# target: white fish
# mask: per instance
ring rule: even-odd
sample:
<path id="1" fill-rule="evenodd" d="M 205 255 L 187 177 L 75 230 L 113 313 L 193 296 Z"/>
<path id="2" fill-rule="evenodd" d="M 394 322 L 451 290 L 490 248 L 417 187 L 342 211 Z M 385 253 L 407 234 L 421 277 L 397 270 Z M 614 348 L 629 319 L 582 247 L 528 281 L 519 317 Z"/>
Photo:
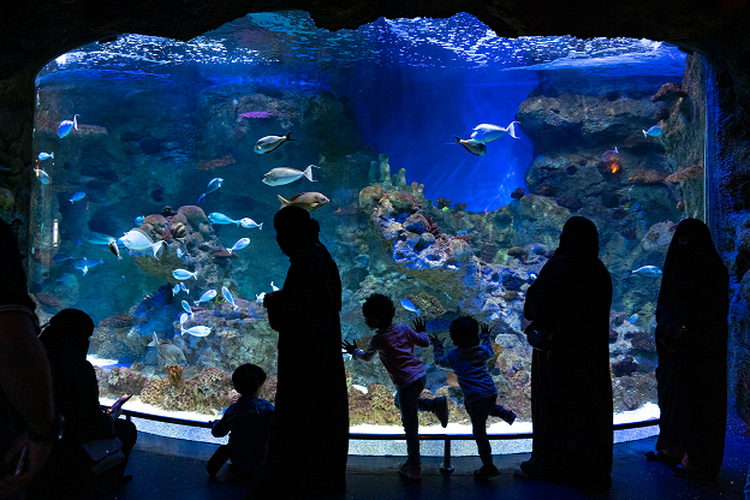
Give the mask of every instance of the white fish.
<path id="1" fill-rule="evenodd" d="M 283 167 L 275 168 L 266 173 L 262 181 L 264 183 L 270 186 L 278 186 L 288 184 L 295 181 L 303 176 L 307 178 L 311 182 L 318 182 L 313 179 L 312 168 L 321 168 L 311 164 L 303 171 L 291 168 Z"/>
<path id="2" fill-rule="evenodd" d="M 221 291 L 223 296 L 227 303 L 230 303 L 233 307 L 235 309 L 239 308 L 238 307 L 235 303 L 233 298 L 230 292 L 226 287 L 222 287 Z"/>
<path id="3" fill-rule="evenodd" d="M 486 155 L 487 151 L 487 146 L 483 143 L 470 138 L 471 139 L 462 139 L 457 136 L 453 136 L 456 138 L 456 142 L 462 145 L 469 152 L 478 156 L 482 156 Z"/>
<path id="4" fill-rule="evenodd" d="M 262 304 L 265 296 L 267 294 L 264 292 L 259 293 L 261 294 L 256 294 L 256 301 L 257 301 Z"/>
<path id="5" fill-rule="evenodd" d="M 139 252 L 142 251 L 151 250 L 155 258 L 158 258 L 158 253 L 165 241 L 161 240 L 153 243 L 146 233 L 141 230 L 136 228 L 129 231 L 118 240 L 130 250 Z"/>
<path id="6" fill-rule="evenodd" d="M 283 136 L 273 135 L 266 136 L 262 138 L 257 141 L 254 147 L 254 151 L 259 154 L 263 154 L 274 150 L 290 139 L 290 133 Z"/>
<path id="7" fill-rule="evenodd" d="M 235 251 L 240 250 L 248 246 L 250 242 L 250 238 L 240 238 L 231 248 L 227 249 L 230 254 L 234 252 Z"/>
<path id="8" fill-rule="evenodd" d="M 182 313 L 180 316 L 180 324 L 182 325 L 187 322 L 188 318 L 188 314 L 186 313 Z"/>
<path id="9" fill-rule="evenodd" d="M 368 388 L 361 385 L 356 384 L 352 384 L 351 387 L 359 391 L 364 394 L 368 394 Z"/>
<path id="10" fill-rule="evenodd" d="M 50 176 L 42 169 L 40 168 L 35 168 L 34 171 L 36 176 L 42 184 L 49 184 L 51 180 Z"/>
<path id="11" fill-rule="evenodd" d="M 491 124 L 481 124 L 476 126 L 471 134 L 471 138 L 477 142 L 485 143 L 493 141 L 501 137 L 506 134 L 510 134 L 511 138 L 518 139 L 520 137 L 516 134 L 515 125 L 520 123 L 517 121 L 513 121 L 506 127 L 504 127 Z"/>
<path id="12" fill-rule="evenodd" d="M 239 225 L 239 221 L 234 220 L 224 214 L 220 213 L 213 212 L 208 215 L 208 219 L 211 224 L 235 224 Z"/>
<path id="13" fill-rule="evenodd" d="M 176 254 L 178 258 L 182 258 L 183 254 L 183 250 L 182 252 L 181 248 L 177 248 L 176 250 Z"/>
<path id="14" fill-rule="evenodd" d="M 187 270 L 183 269 L 177 269 L 172 272 L 174 278 L 181 281 L 186 280 L 192 278 L 197 280 L 197 272 L 191 272 Z"/>
<path id="15" fill-rule="evenodd" d="M 182 308 L 190 315 L 192 316 L 193 314 L 192 310 L 189 304 L 186 300 L 182 300 L 181 303 Z"/>
<path id="16" fill-rule="evenodd" d="M 246 229 L 250 229 L 255 228 L 262 229 L 263 223 L 257 224 L 255 221 L 250 218 L 245 217 L 247 218 L 242 218 L 241 220 L 237 221 L 238 225 L 238 227 L 240 226 Z"/>
<path id="17" fill-rule="evenodd" d="M 217 295 L 217 294 L 216 290 L 210 290 L 204 293 L 203 293 L 199 300 L 198 300 L 193 303 L 197 306 L 201 303 L 210 301 L 210 300 L 214 299 Z"/>
<path id="18" fill-rule="evenodd" d="M 641 276 L 650 277 L 658 277 L 663 274 L 662 270 L 658 267 L 653 265 L 647 265 L 639 268 L 635 270 L 630 270 L 631 274 L 637 274 Z"/>
<path id="19" fill-rule="evenodd" d="M 182 281 L 181 283 L 180 281 L 179 285 L 180 289 L 187 294 L 189 294 L 189 290 Z"/>
<path id="20" fill-rule="evenodd" d="M 277 194 L 278 198 L 282 204 L 282 208 L 286 206 L 293 205 L 299 206 L 309 211 L 313 211 L 327 204 L 330 200 L 324 195 L 318 192 L 305 192 L 292 196 L 289 201 Z"/>
<path id="21" fill-rule="evenodd" d="M 280 290 L 276 285 L 275 287 L 273 280 L 270 284 L 271 287 L 274 292 Z"/>
<path id="22" fill-rule="evenodd" d="M 199 325 L 186 329 L 181 328 L 181 335 L 187 334 L 198 337 L 205 337 L 211 333 L 211 328 L 203 325 Z"/>
<path id="23" fill-rule="evenodd" d="M 79 115 L 77 114 L 75 114 L 73 120 L 64 120 L 60 122 L 57 134 L 59 138 L 63 138 L 69 134 L 74 127 L 78 131 L 77 117 L 78 119 Z"/>
<path id="24" fill-rule="evenodd" d="M 45 152 L 41 152 L 38 154 L 38 158 L 41 162 L 42 161 L 49 159 L 54 159 L 54 152 L 49 153 Z"/>

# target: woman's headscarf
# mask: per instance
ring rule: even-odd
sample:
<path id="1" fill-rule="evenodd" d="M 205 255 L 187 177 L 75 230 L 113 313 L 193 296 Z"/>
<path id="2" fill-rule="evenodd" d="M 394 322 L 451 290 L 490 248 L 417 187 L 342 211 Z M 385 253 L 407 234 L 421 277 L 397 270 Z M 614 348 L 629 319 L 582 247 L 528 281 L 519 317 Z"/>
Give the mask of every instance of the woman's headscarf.
<path id="1" fill-rule="evenodd" d="M 556 255 L 566 255 L 591 258 L 597 258 L 599 251 L 598 231 L 594 223 L 590 220 L 586 218 L 578 216 L 574 216 L 566 222 L 561 233 L 559 246 L 556 251 Z"/>
<path id="2" fill-rule="evenodd" d="M 309 212 L 297 206 L 292 205 L 281 208 L 274 217 L 274 227 L 277 233 L 276 239 L 282 251 L 287 255 L 299 248 L 309 244 L 318 242 L 318 235 L 320 231 L 320 227 L 317 220 L 311 218 Z"/>
<path id="3" fill-rule="evenodd" d="M 42 332 L 40 339 L 45 348 L 49 352 L 54 352 L 60 347 L 73 350 L 77 355 L 86 356 L 89 345 L 89 339 L 93 333 L 95 325 L 93 320 L 86 312 L 76 309 L 66 309 L 53 316 L 50 320 L 48 325 Z"/>

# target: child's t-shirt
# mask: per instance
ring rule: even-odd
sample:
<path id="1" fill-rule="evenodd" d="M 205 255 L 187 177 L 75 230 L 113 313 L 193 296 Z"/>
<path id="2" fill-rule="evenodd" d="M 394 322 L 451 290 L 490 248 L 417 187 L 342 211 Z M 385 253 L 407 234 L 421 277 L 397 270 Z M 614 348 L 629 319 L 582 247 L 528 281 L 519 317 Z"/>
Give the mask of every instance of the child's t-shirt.
<path id="1" fill-rule="evenodd" d="M 386 328 L 378 330 L 372 338 L 366 352 L 359 349 L 354 350 L 353 356 L 368 362 L 377 354 L 397 388 L 406 387 L 426 374 L 423 364 L 414 354 L 414 346 L 429 347 L 429 339 L 425 332 L 420 333 L 405 325 L 395 323 Z"/>
<path id="2" fill-rule="evenodd" d="M 214 423 L 211 432 L 214 437 L 222 437 L 230 434 L 228 443 L 230 459 L 233 464 L 245 465 L 254 468 L 260 468 L 265 461 L 269 439 L 273 422 L 274 407 L 267 401 L 258 397 L 247 397 L 241 396 L 238 401 L 229 406 L 220 420 Z"/>
<path id="3" fill-rule="evenodd" d="M 434 344 L 434 356 L 435 364 L 442 367 L 453 369 L 457 377 L 459 385 L 464 394 L 464 401 L 469 403 L 490 396 L 497 395 L 497 388 L 486 367 L 487 360 L 491 359 L 494 355 L 489 335 L 482 335 L 481 345 L 465 348 L 454 348 L 444 355 L 443 350 L 442 339 Z"/>

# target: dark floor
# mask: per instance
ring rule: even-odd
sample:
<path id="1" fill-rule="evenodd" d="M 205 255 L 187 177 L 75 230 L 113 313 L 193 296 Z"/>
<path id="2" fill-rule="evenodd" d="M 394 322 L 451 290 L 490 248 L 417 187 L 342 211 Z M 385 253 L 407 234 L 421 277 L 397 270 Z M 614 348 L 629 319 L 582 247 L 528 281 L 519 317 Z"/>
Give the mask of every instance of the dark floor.
<path id="1" fill-rule="evenodd" d="M 547 483 L 526 480 L 512 476 L 514 467 L 527 458 L 528 454 L 495 456 L 495 463 L 501 471 L 500 475 L 488 481 L 475 481 L 471 474 L 480 465 L 478 457 L 453 458 L 454 473 L 447 477 L 438 472 L 443 458 L 423 458 L 423 481 L 415 483 L 400 479 L 397 469 L 403 457 L 350 457 L 347 478 L 347 498 L 362 500 L 419 499 L 441 500 L 486 499 L 549 499 L 560 500 L 590 498 L 618 500 L 680 499 L 723 500 L 744 499 L 743 492 L 750 454 L 750 436 L 728 433 L 723 467 L 716 483 L 703 484 L 673 477 L 670 469 L 659 463 L 646 462 L 644 453 L 653 449 L 656 439 L 652 438 L 616 445 L 614 450 L 613 485 L 609 492 L 594 496 L 586 496 L 573 489 Z M 211 456 L 214 446 L 141 433 L 127 469 L 135 478 L 115 494 L 102 498 L 106 500 L 192 500 L 243 499 L 247 487 L 230 479 L 226 466 L 215 479 L 209 478 L 201 461 Z M 304 467 L 306 461 L 316 458 L 300 456 L 299 466 Z"/>

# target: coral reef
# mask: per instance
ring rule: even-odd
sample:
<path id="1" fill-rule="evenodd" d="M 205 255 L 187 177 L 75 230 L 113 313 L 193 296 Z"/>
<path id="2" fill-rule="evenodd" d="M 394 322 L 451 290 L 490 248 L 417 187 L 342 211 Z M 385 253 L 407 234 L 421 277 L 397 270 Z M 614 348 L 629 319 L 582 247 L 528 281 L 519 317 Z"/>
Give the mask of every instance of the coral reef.
<path id="1" fill-rule="evenodd" d="M 175 385 L 169 377 L 151 379 L 140 393 L 140 399 L 144 402 L 165 410 L 192 411 L 212 415 L 222 408 L 229 406 L 239 395 L 232 389 L 230 376 L 216 368 L 205 368 L 192 379 L 183 379 L 181 383 Z"/>
<path id="2" fill-rule="evenodd" d="M 184 368 L 183 366 L 175 365 L 168 365 L 164 367 L 170 381 L 174 385 L 178 385 L 181 381 Z"/>
<path id="3" fill-rule="evenodd" d="M 145 375 L 128 368 L 116 366 L 110 369 L 95 368 L 100 394 L 103 397 L 112 397 L 117 398 L 125 394 L 139 395 L 143 389 L 151 380 Z"/>

